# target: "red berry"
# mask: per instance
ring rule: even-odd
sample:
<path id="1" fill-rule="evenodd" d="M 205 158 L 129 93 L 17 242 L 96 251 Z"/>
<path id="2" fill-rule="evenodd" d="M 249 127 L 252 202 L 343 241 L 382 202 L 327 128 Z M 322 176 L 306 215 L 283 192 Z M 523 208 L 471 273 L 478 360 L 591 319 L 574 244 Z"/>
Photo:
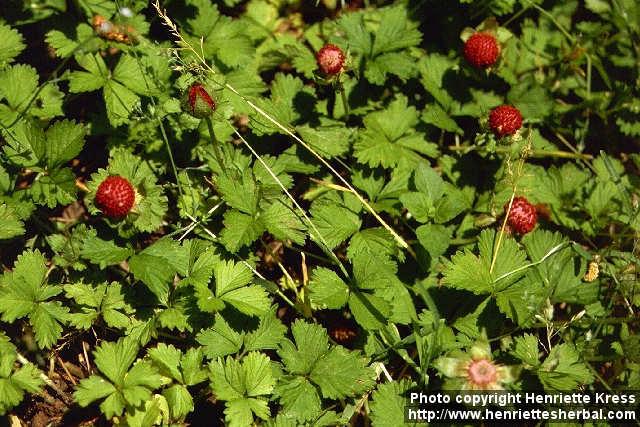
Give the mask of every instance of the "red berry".
<path id="1" fill-rule="evenodd" d="M 317 64 L 321 72 L 327 75 L 332 76 L 341 72 L 344 64 L 345 57 L 343 52 L 338 46 L 331 44 L 327 44 L 318 51 L 316 55 Z"/>
<path id="2" fill-rule="evenodd" d="M 522 115 L 518 109 L 509 105 L 502 105 L 495 108 L 490 112 L 489 121 L 489 125 L 492 131 L 499 137 L 503 137 L 512 135 L 522 127 Z"/>
<path id="3" fill-rule="evenodd" d="M 489 67 L 495 64 L 498 58 L 500 52 L 500 48 L 498 43 L 494 36 L 488 33 L 480 32 L 476 32 L 467 39 L 464 48 L 464 55 L 468 62 L 475 67 L 480 68 L 484 68 Z"/>
<path id="4" fill-rule="evenodd" d="M 512 230 L 519 234 L 525 234 L 533 230 L 537 222 L 537 214 L 535 206 L 528 202 L 527 198 L 521 197 L 514 197 L 507 221 Z M 508 202 L 504 207 L 505 213 L 508 208 Z"/>
<path id="5" fill-rule="evenodd" d="M 108 176 L 99 186 L 96 193 L 95 202 L 104 215 L 110 218 L 120 218 L 126 216 L 133 207 L 135 200 L 135 192 L 134 188 L 128 180 L 119 176 Z"/>
<path id="6" fill-rule="evenodd" d="M 183 108 L 195 118 L 204 118 L 209 116 L 216 110 L 216 104 L 203 85 L 199 83 L 194 83 L 187 90 L 183 99 Z"/>

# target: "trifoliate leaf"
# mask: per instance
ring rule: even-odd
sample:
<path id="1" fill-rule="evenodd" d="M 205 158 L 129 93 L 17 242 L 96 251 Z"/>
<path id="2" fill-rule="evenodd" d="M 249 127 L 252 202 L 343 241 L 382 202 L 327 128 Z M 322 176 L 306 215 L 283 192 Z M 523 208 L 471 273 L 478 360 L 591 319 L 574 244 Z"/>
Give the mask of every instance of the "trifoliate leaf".
<path id="1" fill-rule="evenodd" d="M 0 347 L 0 415 L 4 415 L 13 407 L 20 403 L 23 399 L 25 393 L 37 393 L 40 389 L 42 385 L 41 373 L 36 366 L 30 363 L 23 364 L 19 369 L 15 365 L 17 355 L 14 347 L 8 342 L 0 341 L 3 344 Z M 0 338 L 5 338 L 3 334 Z"/>
<path id="2" fill-rule="evenodd" d="M 387 109 L 370 113 L 364 117 L 365 130 L 358 133 L 358 139 L 354 145 L 354 154 L 359 162 L 368 164 L 372 168 L 379 166 L 390 168 L 396 166 L 401 162 L 407 162 L 412 165 L 424 160 L 419 153 L 433 156 L 437 154 L 437 149 L 433 143 L 427 142 L 423 134 L 415 131 L 414 127 L 418 122 L 418 114 L 416 109 L 408 104 L 408 99 L 400 94 L 395 100 L 390 103 Z"/>
<path id="3" fill-rule="evenodd" d="M 485 230 L 481 233 L 478 243 L 480 255 L 476 256 L 468 249 L 463 252 L 457 252 L 450 260 L 445 262 L 446 268 L 444 274 L 446 282 L 454 287 L 471 291 L 477 294 L 489 293 L 506 288 L 520 278 L 525 272 L 522 268 L 526 263 L 526 254 L 519 249 L 515 239 L 507 237 L 503 238 L 492 272 L 491 267 L 497 236 L 494 230 Z"/>
<path id="4" fill-rule="evenodd" d="M 151 392 L 162 384 L 162 378 L 152 364 L 147 361 L 139 361 L 131 366 L 136 359 L 139 347 L 135 337 L 126 337 L 114 342 L 103 342 L 94 352 L 95 365 L 103 376 L 95 374 L 81 381 L 73 396 L 80 406 L 85 407 L 97 400 L 106 398 L 100 405 L 100 409 L 107 418 L 121 415 L 127 405 L 137 406 L 151 398 Z"/>
<path id="5" fill-rule="evenodd" d="M 85 284 L 70 284 L 64 286 L 66 297 L 74 300 L 78 306 L 78 310 L 69 314 L 70 323 L 79 329 L 88 329 L 96 322 L 99 317 L 102 317 L 107 325 L 116 328 L 125 328 L 131 324 L 130 316 L 134 311 L 130 304 L 125 301 L 125 296 L 123 292 L 121 284 L 114 282 L 110 284 L 89 285 Z"/>
<path id="6" fill-rule="evenodd" d="M 4 273 L 2 280 L 6 285 L 0 287 L 0 311 L 3 321 L 8 322 L 27 316 L 35 332 L 36 341 L 41 348 L 49 348 L 54 345 L 62 333 L 62 326 L 68 319 L 68 308 L 63 306 L 60 301 L 48 301 L 53 297 L 62 292 L 62 286 L 46 285 L 46 276 L 47 270 L 44 256 L 38 251 L 24 251 L 17 259 L 13 271 Z"/>
<path id="7" fill-rule="evenodd" d="M 271 413 L 263 396 L 271 394 L 275 385 L 275 381 L 272 375 L 270 359 L 264 354 L 256 352 L 251 352 L 240 361 L 237 361 L 229 357 L 224 361 L 220 360 L 210 363 L 210 370 L 211 388 L 218 399 L 225 401 L 225 419 L 232 425 L 249 425 L 253 420 L 253 414 L 263 419 L 267 419 Z"/>

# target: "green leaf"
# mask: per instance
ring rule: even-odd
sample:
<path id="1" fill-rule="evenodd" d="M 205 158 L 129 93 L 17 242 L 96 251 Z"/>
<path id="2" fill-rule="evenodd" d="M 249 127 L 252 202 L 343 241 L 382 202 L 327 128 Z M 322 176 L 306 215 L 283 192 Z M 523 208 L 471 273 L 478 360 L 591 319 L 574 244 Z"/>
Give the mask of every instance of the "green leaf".
<path id="1" fill-rule="evenodd" d="M 44 256 L 38 251 L 24 251 L 17 259 L 13 271 L 4 273 L 1 280 L 5 285 L 0 287 L 0 311 L 3 321 L 8 322 L 27 316 L 35 332 L 36 341 L 41 348 L 49 348 L 55 344 L 62 332 L 62 326 L 68 319 L 68 308 L 63 306 L 60 301 L 48 301 L 62 291 L 62 287 L 46 285 L 46 276 L 47 270 Z"/>
<path id="2" fill-rule="evenodd" d="M 103 342 L 94 352 L 94 363 L 105 378 L 96 374 L 81 380 L 74 393 L 74 398 L 79 405 L 85 407 L 97 400 L 106 398 L 100 405 L 101 410 L 107 418 L 121 415 L 127 405 L 137 406 L 151 398 L 151 392 L 162 384 L 162 378 L 148 361 L 138 361 L 131 367 L 137 355 L 139 346 L 136 337 L 123 337 L 115 343 L 111 342 Z"/>
<path id="3" fill-rule="evenodd" d="M 113 80 L 108 80 L 104 86 L 104 90 L 103 95 L 106 106 L 108 119 L 112 126 L 116 127 L 127 123 L 132 112 L 138 107 L 139 107 L 140 99 L 136 94 L 125 86 Z"/>
<path id="4" fill-rule="evenodd" d="M 515 345 L 513 350 L 511 352 L 512 355 L 530 366 L 534 367 L 539 365 L 539 360 L 538 339 L 535 335 L 529 334 L 524 334 L 523 336 L 514 338 Z"/>
<path id="5" fill-rule="evenodd" d="M 287 340 L 283 341 L 278 352 L 288 372 L 295 374 L 305 375 L 310 373 L 317 360 L 329 350 L 328 336 L 326 330 L 319 325 L 307 323 L 301 320 L 296 320 L 291 327 L 291 331 L 294 341 Z"/>
<path id="6" fill-rule="evenodd" d="M 313 270 L 309 284 L 309 297 L 312 303 L 320 308 L 337 309 L 341 308 L 347 303 L 349 296 L 349 288 L 335 272 L 323 267 L 318 267 Z"/>
<path id="7" fill-rule="evenodd" d="M 385 288 L 397 280 L 396 276 L 397 266 L 395 262 L 387 257 L 376 255 L 361 254 L 353 259 L 353 273 L 357 286 L 362 289 L 368 289 Z"/>
<path id="8" fill-rule="evenodd" d="M 77 156 L 83 148 L 86 131 L 84 127 L 75 123 L 74 121 L 66 120 L 56 122 L 46 130 L 46 136 L 47 143 L 46 145 L 45 156 L 47 160 L 47 166 L 50 168 L 55 168 L 60 166 Z"/>
<path id="9" fill-rule="evenodd" d="M 334 201 L 329 202 L 315 201 L 311 208 L 312 220 L 320 234 L 321 238 L 316 238 L 317 241 L 325 241 L 331 250 L 347 239 L 353 234 L 359 230 L 362 223 L 359 216 L 346 207 L 335 203 Z M 314 228 L 309 231 L 314 233 Z"/>
<path id="10" fill-rule="evenodd" d="M 346 153 L 349 149 L 349 141 L 353 133 L 349 128 L 345 127 L 342 123 L 331 121 L 326 119 L 322 119 L 321 125 L 312 127 L 307 125 L 297 127 L 297 130 L 304 141 L 308 143 L 317 153 L 326 158 L 330 158 L 340 156 Z"/>
<path id="11" fill-rule="evenodd" d="M 360 163 L 364 163 L 372 167 L 381 166 L 385 168 L 395 167 L 402 162 L 406 162 L 410 164 L 416 164 L 424 159 L 420 154 L 437 155 L 437 149 L 434 144 L 426 141 L 424 134 L 416 132 L 414 128 L 418 122 L 418 113 L 414 107 L 408 105 L 408 99 L 403 95 L 398 95 L 396 99 L 390 103 L 386 110 L 372 112 L 364 117 L 365 130 L 358 133 L 358 139 L 354 145 L 354 154 Z"/>
<path id="12" fill-rule="evenodd" d="M 349 243 L 347 254 L 348 258 L 352 260 L 358 256 L 365 255 L 375 255 L 385 257 L 390 257 L 397 256 L 402 260 L 403 256 L 400 252 L 397 244 L 389 231 L 382 227 L 376 227 L 362 230 L 353 235 Z"/>
<path id="13" fill-rule="evenodd" d="M 21 53 L 26 46 L 20 33 L 16 30 L 5 24 L 1 24 L 0 27 L 0 68 L 13 61 L 13 59 Z"/>
<path id="14" fill-rule="evenodd" d="M 556 346 L 552 348 L 548 356 L 540 366 L 537 372 L 538 376 L 544 387 L 549 392 L 575 390 L 578 386 L 589 384 L 593 381 L 593 376 L 590 370 L 581 359 L 579 354 L 574 346 L 565 343 Z"/>
<path id="15" fill-rule="evenodd" d="M 85 45 L 91 39 L 94 37 L 94 32 L 92 27 L 85 23 L 80 23 L 76 28 L 77 39 L 75 40 L 69 39 L 62 31 L 52 30 L 45 35 L 45 39 L 48 45 L 49 45 L 54 49 L 57 56 L 61 58 L 67 58 L 73 55 L 81 44 Z"/>
<path id="16" fill-rule="evenodd" d="M 81 67 L 88 71 L 76 71 L 69 73 L 69 89 L 71 93 L 75 93 L 95 91 L 105 86 L 110 74 L 104 61 L 100 55 L 96 54 L 95 55 L 87 54 L 83 56 L 76 56 L 76 60 Z"/>
<path id="17" fill-rule="evenodd" d="M 17 111 L 24 107 L 27 101 L 35 91 L 38 85 L 38 75 L 36 69 L 26 64 L 17 64 L 0 71 L 0 100 L 5 99 L 11 108 Z"/>
<path id="18" fill-rule="evenodd" d="M 495 230 L 483 230 L 479 237 L 478 246 L 481 255 L 477 256 L 467 249 L 463 252 L 457 252 L 449 261 L 445 261 L 446 268 L 444 272 L 445 281 L 452 286 L 461 289 L 465 289 L 478 294 L 490 293 L 504 289 L 518 280 L 525 272 L 522 268 L 526 263 L 526 254 L 520 250 L 515 240 L 509 237 L 503 238 L 493 270 L 490 272 L 495 246 L 496 234 Z"/>
<path id="19" fill-rule="evenodd" d="M 356 321 L 364 328 L 370 330 L 380 329 L 386 325 L 391 313 L 391 306 L 386 300 L 376 295 L 360 292 L 353 292 L 350 297 L 348 305 Z"/>
<path id="20" fill-rule="evenodd" d="M 231 261 L 218 260 L 214 265 L 215 289 L 216 296 L 221 297 L 226 293 L 237 289 L 247 285 L 251 282 L 253 275 L 252 271 L 244 264 Z"/>
<path id="21" fill-rule="evenodd" d="M 196 337 L 197 342 L 202 346 L 205 356 L 211 359 L 216 359 L 217 357 L 224 356 L 238 352 L 242 345 L 242 335 L 230 327 L 223 317 L 217 312 L 213 326 L 200 332 Z"/>
<path id="22" fill-rule="evenodd" d="M 127 259 L 134 254 L 134 250 L 129 248 L 124 248 L 117 245 L 111 240 L 104 240 L 94 235 L 89 235 L 83 242 L 81 253 L 82 257 L 103 268 L 109 265 L 115 265 Z"/>
<path id="23" fill-rule="evenodd" d="M 366 360 L 355 351 L 349 351 L 340 346 L 334 346 L 323 357 L 318 360 L 310 375 L 310 379 L 319 386 L 324 398 L 337 399 L 355 395 L 359 395 L 370 388 L 375 384 L 375 372 L 367 366 Z"/>
<path id="24" fill-rule="evenodd" d="M 216 182 L 217 187 L 226 203 L 233 208 L 250 215 L 255 215 L 257 211 L 259 198 L 259 191 L 252 173 L 250 169 L 245 169 L 241 177 L 230 177 L 225 174 L 220 175 Z"/>
<path id="25" fill-rule="evenodd" d="M 285 415 L 301 421 L 311 420 L 317 417 L 321 410 L 321 400 L 315 387 L 307 378 L 299 376 L 294 376 L 280 381 L 276 387 L 275 392 L 279 399 L 283 407 L 283 411 Z"/>
<path id="26" fill-rule="evenodd" d="M 34 364 L 28 363 L 24 364 L 19 368 L 16 367 L 16 361 L 17 355 L 14 346 L 9 343 L 4 335 L 0 334 L 0 366 L 0 415 L 4 415 L 13 407 L 17 405 L 23 400 L 25 393 L 35 393 L 39 392 L 43 382 L 41 378 L 41 373 Z"/>
<path id="27" fill-rule="evenodd" d="M 267 313 L 263 314 L 260 318 L 259 324 L 257 329 L 245 335 L 244 339 L 245 351 L 267 350 L 265 349 L 275 350 L 283 339 L 287 329 L 276 316 L 276 308 L 274 305 Z"/>
<path id="28" fill-rule="evenodd" d="M 264 354 L 256 352 L 250 352 L 240 362 L 228 357 L 224 362 L 220 360 L 210 363 L 211 387 L 217 398 L 225 401 L 225 419 L 233 425 L 249 425 L 253 420 L 253 414 L 263 419 L 267 419 L 270 413 L 267 403 L 262 396 L 271 394 L 275 384 L 275 380 L 272 375 L 270 359 Z"/>
<path id="29" fill-rule="evenodd" d="M 71 284 L 63 286 L 67 297 L 74 300 L 78 306 L 79 312 L 74 312 L 69 315 L 70 323 L 77 328 L 88 330 L 101 315 L 107 325 L 114 328 L 125 328 L 131 324 L 130 316 L 134 311 L 133 307 L 125 301 L 125 297 L 121 285 L 115 281 L 110 284 L 91 285 L 83 284 Z"/>
<path id="30" fill-rule="evenodd" d="M 406 397 L 408 393 L 416 384 L 406 379 L 380 384 L 372 394 L 372 400 L 369 407 L 371 420 L 374 426 L 379 427 L 394 427 L 399 424 L 399 420 L 404 419 L 405 413 Z"/>
<path id="31" fill-rule="evenodd" d="M 41 175 L 33 184 L 29 191 L 34 202 L 41 205 L 45 205 L 50 208 L 54 208 L 58 205 L 67 205 L 77 200 L 77 190 L 75 184 L 76 177 L 71 169 L 67 168 L 61 168 L 50 171 L 48 174 Z"/>
<path id="32" fill-rule="evenodd" d="M 421 117 L 424 122 L 433 125 L 442 130 L 459 134 L 464 134 L 463 130 L 458 125 L 456 121 L 451 118 L 439 105 L 436 104 L 427 106 Z"/>
<path id="33" fill-rule="evenodd" d="M 232 290 L 219 297 L 224 301 L 230 304 L 243 313 L 252 316 L 260 316 L 269 310 L 271 304 L 271 300 L 268 295 L 267 291 L 261 286 L 257 285 L 253 285 Z"/>
<path id="34" fill-rule="evenodd" d="M 277 199 L 263 212 L 260 218 L 262 222 L 269 232 L 274 235 L 277 239 L 284 240 L 290 240 L 300 245 L 304 245 L 306 238 L 306 228 L 302 219 L 298 212 L 293 208 L 291 202 Z"/>
<path id="35" fill-rule="evenodd" d="M 159 240 L 139 253 L 131 257 L 129 261 L 129 267 L 135 278 L 143 282 L 157 297 L 161 303 L 166 304 L 170 285 L 181 266 L 186 264 L 185 258 L 186 254 L 182 247 L 175 241 L 169 238 L 164 238 Z"/>
<path id="36" fill-rule="evenodd" d="M 181 420 L 194 410 L 195 406 L 194 405 L 193 399 L 187 388 L 182 385 L 176 384 L 162 391 L 162 394 L 166 399 L 170 409 L 172 419 Z"/>
<path id="37" fill-rule="evenodd" d="M 9 239 L 23 234 L 25 230 L 23 222 L 22 222 L 14 211 L 14 210 L 5 204 L 0 204 L 0 223 L 3 225 L 0 229 L 0 240 L 5 239 Z"/>
<path id="38" fill-rule="evenodd" d="M 235 210 L 230 210 L 224 213 L 224 228 L 221 233 L 220 240 L 230 252 L 236 252 L 242 247 L 250 244 L 260 236 L 264 229 L 264 225 L 250 216 Z"/>
<path id="39" fill-rule="evenodd" d="M 417 24 L 412 22 L 404 6 L 396 6 L 394 7 L 380 8 L 381 17 L 379 26 L 374 36 L 372 52 L 375 55 L 381 53 L 394 51 L 410 47 L 419 45 L 422 38 L 422 34 L 417 28 Z"/>

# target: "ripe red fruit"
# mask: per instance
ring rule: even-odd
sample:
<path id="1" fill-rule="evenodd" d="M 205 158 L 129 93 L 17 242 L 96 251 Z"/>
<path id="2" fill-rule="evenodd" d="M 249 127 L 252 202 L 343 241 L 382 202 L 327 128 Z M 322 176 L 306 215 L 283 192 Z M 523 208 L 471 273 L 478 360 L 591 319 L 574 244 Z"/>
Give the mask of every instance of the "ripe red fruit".
<path id="1" fill-rule="evenodd" d="M 464 56 L 470 64 L 477 68 L 484 68 L 489 67 L 495 64 L 498 58 L 500 51 L 499 44 L 494 36 L 485 32 L 476 32 L 467 39 L 464 48 Z"/>
<path id="2" fill-rule="evenodd" d="M 527 198 L 521 197 L 514 197 L 512 205 L 507 221 L 512 230 L 519 234 L 525 234 L 533 230 L 537 222 L 537 214 L 535 206 L 528 202 Z M 504 207 L 505 213 L 507 212 L 508 206 L 508 202 Z"/>
<path id="3" fill-rule="evenodd" d="M 316 60 L 320 71 L 326 75 L 331 76 L 335 75 L 341 72 L 343 68 L 345 57 L 343 51 L 338 46 L 331 44 L 325 44 L 316 54 Z"/>
<path id="4" fill-rule="evenodd" d="M 108 176 L 99 186 L 96 193 L 95 202 L 99 209 L 109 218 L 120 218 L 125 216 L 129 213 L 133 206 L 135 201 L 135 192 L 134 188 L 128 180 L 119 176 Z"/>
<path id="5" fill-rule="evenodd" d="M 193 83 L 187 90 L 183 98 L 183 109 L 185 110 L 194 117 L 199 119 L 208 117 L 216 110 L 216 104 L 203 85 L 199 83 Z"/>
<path id="6" fill-rule="evenodd" d="M 503 137 L 512 135 L 522 127 L 522 115 L 518 109 L 509 105 L 502 105 L 495 108 L 490 112 L 489 121 L 489 125 L 492 131 L 499 137 Z"/>

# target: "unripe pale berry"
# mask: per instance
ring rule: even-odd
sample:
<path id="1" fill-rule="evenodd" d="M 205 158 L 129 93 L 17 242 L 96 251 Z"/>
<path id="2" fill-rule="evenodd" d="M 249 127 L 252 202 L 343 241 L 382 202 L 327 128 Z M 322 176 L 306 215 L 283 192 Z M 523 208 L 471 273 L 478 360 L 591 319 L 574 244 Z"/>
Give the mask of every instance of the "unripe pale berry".
<path id="1" fill-rule="evenodd" d="M 209 117 L 216 109 L 216 104 L 213 98 L 209 94 L 204 86 L 199 83 L 193 83 L 186 91 L 183 97 L 183 109 L 194 117 L 199 119 Z"/>

